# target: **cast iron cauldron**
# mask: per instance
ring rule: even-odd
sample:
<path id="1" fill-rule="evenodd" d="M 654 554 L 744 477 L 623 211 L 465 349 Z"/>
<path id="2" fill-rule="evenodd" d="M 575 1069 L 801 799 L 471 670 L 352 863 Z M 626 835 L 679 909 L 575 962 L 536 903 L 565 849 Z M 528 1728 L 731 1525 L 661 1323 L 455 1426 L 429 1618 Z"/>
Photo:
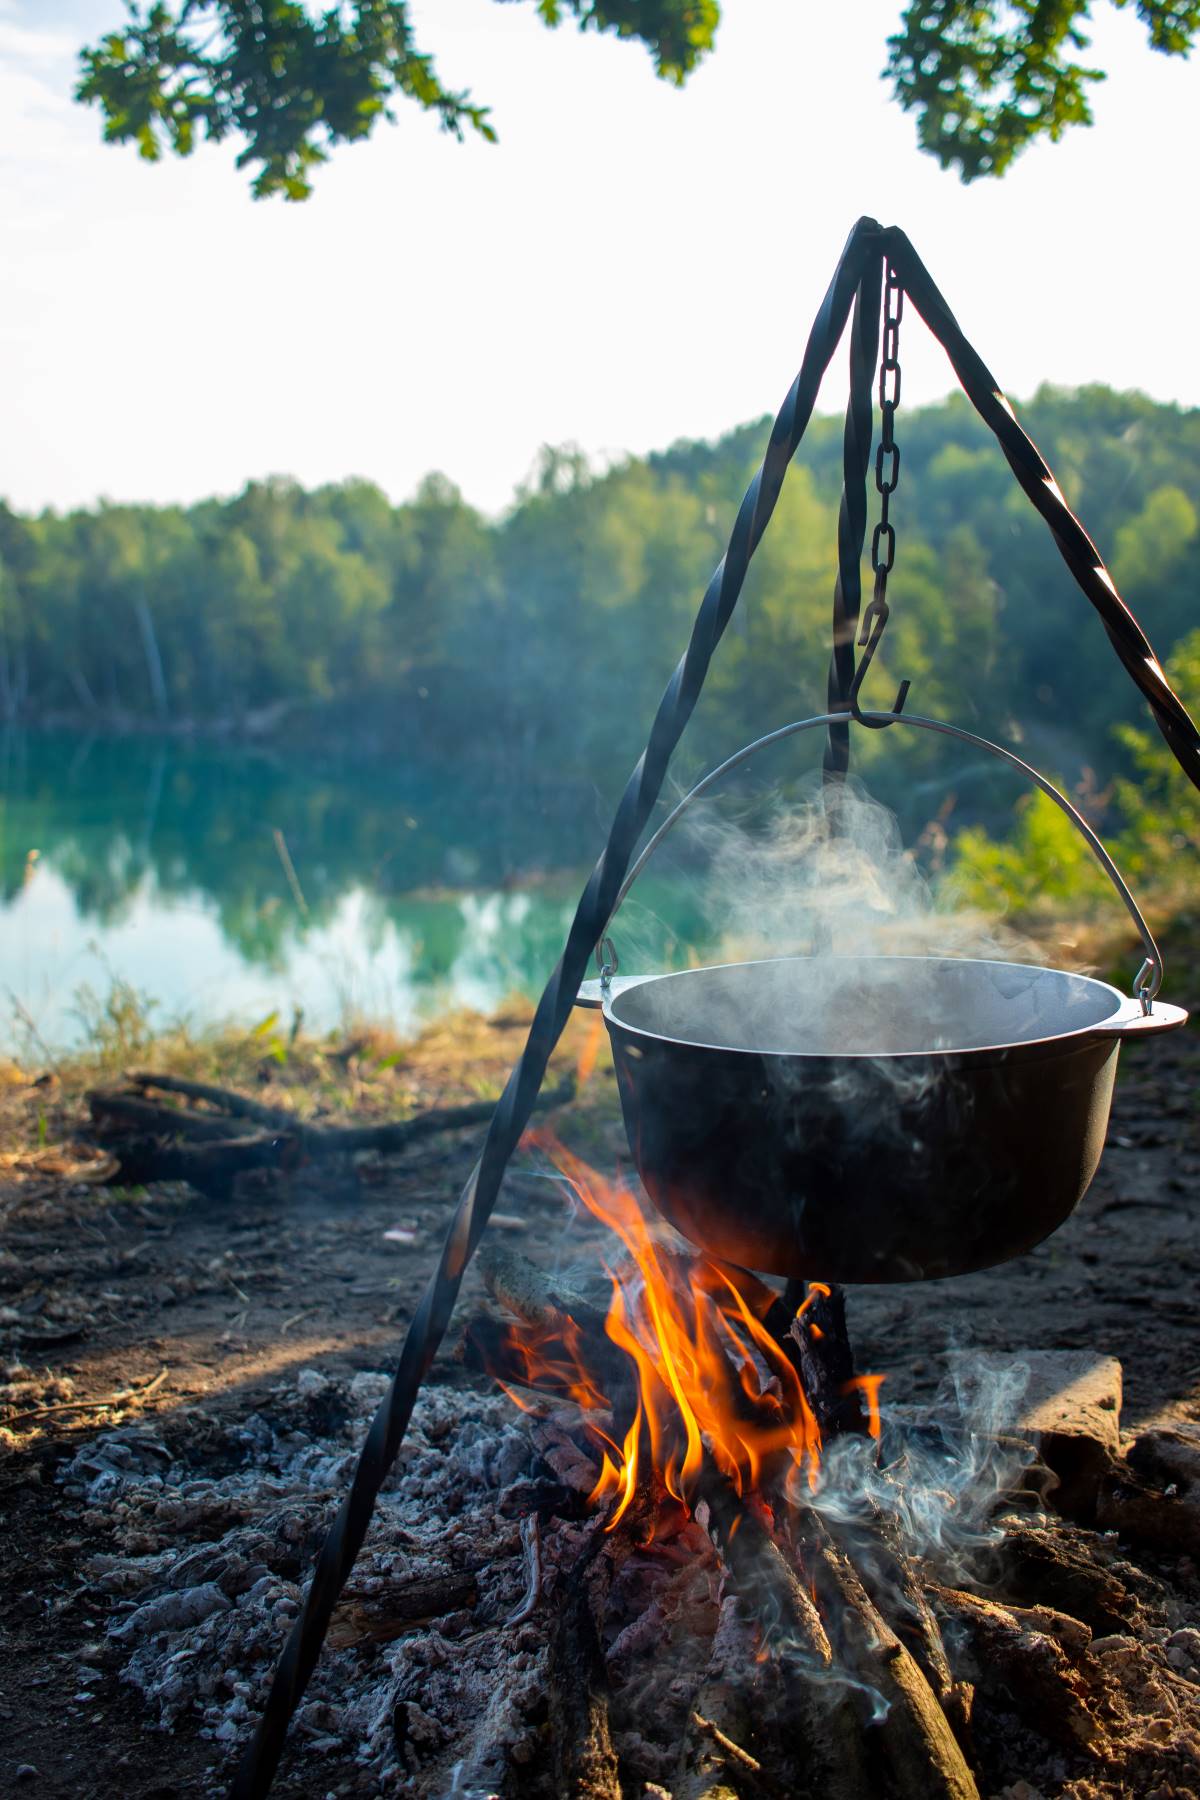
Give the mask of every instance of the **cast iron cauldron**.
<path id="1" fill-rule="evenodd" d="M 652 1201 L 677 1229 L 711 1254 L 748 1267 L 790 1277 L 871 1283 L 937 1278 L 983 1269 L 1028 1251 L 1064 1222 L 1090 1184 L 1103 1149 L 1121 1040 L 1183 1025 L 1187 1012 L 1155 1001 L 1162 960 L 1135 902 L 1092 830 L 1065 798 L 1008 751 L 938 722 L 902 719 L 950 733 L 1013 762 L 1054 798 L 1087 837 L 1137 922 L 1147 954 L 1130 999 L 1105 982 L 1063 971 L 995 961 L 911 956 L 799 956 L 738 963 L 647 977 L 614 977 L 610 959 L 599 982 L 586 983 L 579 1002 L 603 1007 L 631 1152 Z M 681 802 L 635 864 L 617 904 L 678 816 L 711 784 L 769 738 L 732 757 Z M 825 716 L 784 728 L 771 739 L 827 721 Z"/>
<path id="2" fill-rule="evenodd" d="M 888 956 L 777 959 L 693 970 L 629 983 L 603 1001 L 628 1139 L 645 1187 L 663 1215 L 687 1237 L 723 1259 L 774 1273 L 844 1282 L 887 1282 L 946 1276 L 985 1268 L 1027 1251 L 1062 1224 L 1089 1186 L 1103 1149 L 1121 1037 L 1184 1022 L 1185 1013 L 1159 1005 L 1149 1016 L 1106 983 L 1058 971 L 997 962 Z"/>

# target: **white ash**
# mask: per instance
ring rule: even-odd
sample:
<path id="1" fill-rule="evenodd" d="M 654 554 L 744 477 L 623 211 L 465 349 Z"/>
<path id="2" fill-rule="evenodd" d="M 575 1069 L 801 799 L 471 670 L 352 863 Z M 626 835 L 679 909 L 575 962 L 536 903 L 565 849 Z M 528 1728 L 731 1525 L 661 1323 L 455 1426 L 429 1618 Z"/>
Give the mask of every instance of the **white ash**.
<path id="1" fill-rule="evenodd" d="M 532 1757 L 544 1687 L 545 1625 L 537 1620 L 506 1632 L 499 1623 L 519 1605 L 527 1581 L 519 1518 L 501 1514 L 503 1490 L 528 1479 L 537 1464 L 528 1424 L 504 1397 L 431 1388 L 420 1398 L 397 1469 L 388 1480 L 339 1613 L 349 1644 L 326 1648 L 294 1724 L 308 1755 L 337 1752 L 356 1769 L 360 1793 L 431 1795 L 495 1784 L 508 1765 Z M 178 1458 L 146 1425 L 99 1434 L 73 1458 L 59 1479 L 115 1547 L 84 1566 L 90 1587 L 111 1600 L 107 1634 L 124 1679 L 141 1692 L 154 1722 L 164 1730 L 191 1716 L 214 1742 L 213 1793 L 223 1791 L 229 1758 L 251 1731 L 325 1527 L 345 1492 L 365 1426 L 387 1384 L 387 1376 L 360 1374 L 348 1387 L 306 1370 L 291 1387 L 276 1389 L 270 1408 L 231 1428 L 215 1426 L 205 1451 Z M 388 1637 L 387 1596 L 397 1585 L 474 1570 L 478 1603 L 416 1628 L 402 1621 Z"/>
<path id="2" fill-rule="evenodd" d="M 305 1757 L 326 1756 L 337 1789 L 382 1797 L 511 1794 L 554 1800 L 546 1740 L 548 1646 L 564 1581 L 603 1523 L 582 1506 L 599 1473 L 587 1430 L 571 1408 L 523 1416 L 506 1396 L 432 1388 L 423 1393 L 292 1731 Z M 328 1521 L 343 1498 L 366 1424 L 388 1383 L 384 1375 L 358 1375 L 349 1386 L 308 1370 L 272 1393 L 269 1406 L 234 1427 L 192 1412 L 184 1455 L 144 1424 L 99 1433 L 59 1476 L 111 1549 L 90 1559 L 82 1571 L 97 1605 L 108 1602 L 107 1651 L 164 1731 L 191 1720 L 213 1744 L 210 1793 L 224 1793 L 231 1761 L 250 1736 Z M 644 1550 L 631 1538 L 614 1538 L 603 1633 L 622 1769 L 633 1781 L 669 1781 L 716 1626 L 720 1576 L 705 1535 L 680 1515 Z M 412 1583 L 473 1572 L 475 1603 L 414 1623 L 388 1608 Z M 545 1492 L 559 1493 L 573 1520 L 546 1513 L 540 1535 L 541 1598 L 527 1617 L 506 1625 L 527 1594 L 530 1564 L 520 1524 Z"/>

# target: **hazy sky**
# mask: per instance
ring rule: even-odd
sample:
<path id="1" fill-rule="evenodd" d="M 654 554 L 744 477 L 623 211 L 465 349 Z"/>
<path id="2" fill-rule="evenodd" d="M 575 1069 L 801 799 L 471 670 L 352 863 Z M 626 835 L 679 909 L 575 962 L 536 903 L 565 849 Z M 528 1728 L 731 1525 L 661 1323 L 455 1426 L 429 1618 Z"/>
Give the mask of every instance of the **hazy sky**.
<path id="1" fill-rule="evenodd" d="M 682 92 L 656 81 L 641 46 L 541 28 L 528 7 L 485 0 L 420 0 L 418 25 L 445 78 L 492 106 L 501 144 L 457 144 L 409 104 L 367 144 L 338 150 L 304 206 L 252 201 L 226 146 L 153 167 L 100 140 L 99 117 L 70 102 L 78 46 L 123 19 L 123 0 L 0 0 L 0 201 L 5 271 L 0 292 L 0 493 L 22 508 L 113 500 L 191 500 L 276 471 L 313 483 L 361 473 L 402 498 L 430 468 L 446 471 L 478 505 L 502 508 L 543 442 L 575 441 L 598 456 L 717 432 L 778 405 L 796 368 L 812 316 L 853 219 L 864 211 L 904 226 L 1000 382 L 1018 398 L 1044 379 L 1137 386 L 1160 398 L 1200 403 L 1196 232 L 1182 197 L 1194 175 L 1200 64 L 1153 55 L 1135 16 L 1098 1 L 1094 53 L 1112 74 L 1096 98 L 1096 127 L 1029 152 L 1003 181 L 964 186 L 915 149 L 915 123 L 890 102 L 878 76 L 902 0 L 727 0 L 716 53 Z M 937 397 L 953 384 L 941 354 L 914 321 L 903 334 L 904 403 Z M 822 405 L 839 406 L 844 382 L 831 376 Z"/>

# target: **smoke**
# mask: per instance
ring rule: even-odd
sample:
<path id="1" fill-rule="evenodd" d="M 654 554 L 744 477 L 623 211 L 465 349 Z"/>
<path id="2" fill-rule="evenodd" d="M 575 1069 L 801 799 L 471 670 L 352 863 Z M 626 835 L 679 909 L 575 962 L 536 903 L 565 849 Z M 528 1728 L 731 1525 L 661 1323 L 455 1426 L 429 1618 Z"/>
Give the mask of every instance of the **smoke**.
<path id="1" fill-rule="evenodd" d="M 827 787 L 814 778 L 811 792 L 797 804 L 773 800 L 764 826 L 754 830 L 719 816 L 713 806 L 695 808 L 686 828 L 689 842 L 703 853 L 709 867 L 704 880 L 705 906 L 724 960 L 803 954 L 847 956 L 955 956 L 1018 962 L 1040 960 L 1035 944 L 979 911 L 950 905 L 948 887 L 938 888 L 923 874 L 916 853 L 904 846 L 897 818 L 851 777 Z"/>
<path id="2" fill-rule="evenodd" d="M 1001 1534 L 991 1519 L 998 1500 L 1021 1486 L 1022 1473 L 1036 1459 L 1030 1442 L 1014 1434 L 1029 1378 L 1029 1367 L 1018 1360 L 1004 1366 L 988 1358 L 958 1355 L 930 1407 L 917 1417 L 909 1409 L 882 1407 L 882 1441 L 849 1434 L 833 1437 L 823 1450 L 815 1509 L 867 1549 L 882 1517 L 895 1529 L 897 1549 L 933 1564 L 946 1579 L 962 1577 L 976 1553 Z"/>

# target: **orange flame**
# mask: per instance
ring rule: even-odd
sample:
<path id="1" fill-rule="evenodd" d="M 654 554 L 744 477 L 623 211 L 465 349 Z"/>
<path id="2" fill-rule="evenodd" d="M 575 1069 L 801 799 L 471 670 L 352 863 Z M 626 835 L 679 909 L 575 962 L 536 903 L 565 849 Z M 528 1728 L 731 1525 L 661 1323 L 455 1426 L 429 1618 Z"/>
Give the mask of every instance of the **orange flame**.
<path id="1" fill-rule="evenodd" d="M 668 1495 L 688 1506 L 706 1456 L 742 1495 L 777 1486 L 787 1493 L 795 1483 L 817 1488 L 822 1437 L 795 1365 L 762 1321 L 777 1295 L 754 1275 L 701 1256 L 681 1256 L 655 1238 L 630 1187 L 601 1177 L 545 1130 L 525 1138 L 551 1158 L 591 1213 L 617 1235 L 633 1265 L 619 1276 L 610 1268 L 612 1294 L 603 1329 L 637 1374 L 633 1418 L 626 1423 L 628 1404 L 609 1432 L 593 1415 L 610 1411 L 611 1376 L 588 1364 L 588 1345 L 571 1320 L 559 1319 L 547 1328 L 513 1325 L 506 1340 L 509 1378 L 568 1394 L 580 1406 L 602 1452 L 600 1476 L 589 1499 L 611 1504 L 609 1531 L 629 1509 L 640 1483 L 652 1472 Z M 866 1377 L 861 1383 L 877 1419 L 878 1378 Z M 828 1288 L 815 1283 L 801 1312 Z"/>
<path id="2" fill-rule="evenodd" d="M 866 1374 L 853 1377 L 847 1384 L 847 1391 L 857 1390 L 862 1393 L 867 1407 L 869 1436 L 878 1441 L 881 1434 L 881 1424 L 879 1402 L 879 1391 L 885 1377 L 881 1374 Z"/>

